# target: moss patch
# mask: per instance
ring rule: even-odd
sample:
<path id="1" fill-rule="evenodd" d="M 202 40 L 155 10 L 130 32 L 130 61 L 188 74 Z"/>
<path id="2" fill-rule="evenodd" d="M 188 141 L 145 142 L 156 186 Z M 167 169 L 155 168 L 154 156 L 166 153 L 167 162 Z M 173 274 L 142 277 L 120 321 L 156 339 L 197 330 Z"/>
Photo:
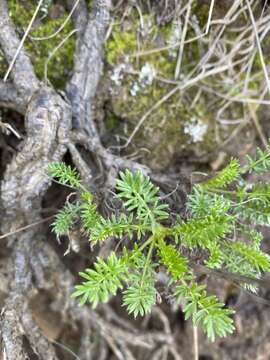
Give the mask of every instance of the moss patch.
<path id="1" fill-rule="evenodd" d="M 176 64 L 179 45 L 177 47 L 158 52 L 148 53 L 154 48 L 165 47 L 179 41 L 181 37 L 181 24 L 174 22 L 158 27 L 153 16 L 147 14 L 140 18 L 134 10 L 126 20 L 114 26 L 111 36 L 106 45 L 107 68 L 111 91 L 109 104 L 110 110 L 109 118 L 113 114 L 125 123 L 125 137 L 129 136 L 143 115 L 172 89 L 175 85 L 170 84 L 170 80 L 174 78 Z M 214 124 L 211 114 L 207 108 L 203 99 L 195 104 L 193 109 L 190 109 L 190 102 L 194 95 L 193 91 L 187 91 L 176 93 L 150 114 L 134 138 L 132 151 L 142 148 L 148 150 L 148 155 L 144 156 L 144 160 L 154 168 L 163 168 L 171 164 L 172 159 L 191 151 L 203 156 L 214 149 L 215 145 L 214 136 Z M 187 74 L 198 60 L 200 55 L 196 42 L 195 43 L 186 46 L 182 64 L 182 71 Z M 204 129 L 204 133 L 200 136 L 193 134 Z M 191 29 L 187 37 L 196 36 Z M 111 131 L 111 125 L 106 127 Z M 112 122 L 106 121 L 107 124 Z"/>
<path id="2" fill-rule="evenodd" d="M 29 54 L 33 64 L 36 74 L 42 80 L 44 76 L 44 67 L 48 57 L 59 43 L 69 34 L 72 29 L 72 24 L 71 20 L 58 35 L 50 39 L 39 41 L 33 39 L 36 37 L 45 37 L 54 33 L 63 23 L 68 14 L 62 6 L 58 5 L 52 5 L 48 7 L 48 14 L 46 15 L 42 12 L 40 12 L 28 38 L 25 43 L 25 47 Z M 74 37 L 70 37 L 51 59 L 48 66 L 48 78 L 53 85 L 59 88 L 63 87 L 73 65 L 73 57 L 75 45 L 75 41 Z M 12 0 L 8 0 L 8 3 L 10 15 L 16 26 L 20 39 L 23 35 L 24 31 L 29 23 L 37 5 L 36 1 L 30 0 L 26 1 Z M 3 73 L 5 68 L 1 61 L 1 54 L 0 56 L 0 72 Z"/>

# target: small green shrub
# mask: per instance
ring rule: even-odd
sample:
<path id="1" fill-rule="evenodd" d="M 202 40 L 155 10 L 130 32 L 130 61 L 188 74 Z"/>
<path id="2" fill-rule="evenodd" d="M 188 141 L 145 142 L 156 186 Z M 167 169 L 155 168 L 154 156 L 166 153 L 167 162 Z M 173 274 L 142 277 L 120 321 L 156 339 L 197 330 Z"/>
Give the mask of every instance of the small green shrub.
<path id="1" fill-rule="evenodd" d="M 257 229 L 257 225 L 270 226 L 270 184 L 264 183 L 248 184 L 244 176 L 250 172 L 261 173 L 270 169 L 270 152 L 257 149 L 257 157 L 247 159 L 247 165 L 241 167 L 238 160 L 232 159 L 226 167 L 210 180 L 194 185 L 186 205 L 190 215 L 187 220 L 180 217 L 175 221 L 171 219 L 169 206 L 159 198 L 159 188 L 140 172 L 133 173 L 128 170 L 121 172 L 116 182 L 116 197 L 122 201 L 122 210 L 120 214 L 112 214 L 110 218 L 105 218 L 97 210 L 93 195 L 85 189 L 76 171 L 61 163 L 54 163 L 49 166 L 50 177 L 57 177 L 60 183 L 69 185 L 78 189 L 79 199 L 73 203 L 68 202 L 55 218 L 53 229 L 57 236 L 67 235 L 73 224 L 79 220 L 83 231 L 88 234 L 91 245 L 100 243 L 112 237 L 123 240 L 117 250 L 111 252 L 107 259 L 97 258 L 93 267 L 80 273 L 84 281 L 75 287 L 74 297 L 79 297 L 81 305 L 89 301 L 94 308 L 101 302 L 106 302 L 120 290 L 123 297 L 123 306 L 136 317 L 150 312 L 156 301 L 158 294 L 156 286 L 158 271 L 165 268 L 170 278 L 168 290 L 177 303 L 182 303 L 186 319 L 192 318 L 194 325 L 200 325 L 209 338 L 214 341 L 216 337 L 223 337 L 233 332 L 234 328 L 232 316 L 234 311 L 225 307 L 216 296 L 207 293 L 206 286 L 197 282 L 191 260 L 184 255 L 184 250 L 202 249 L 207 255 L 203 265 L 211 269 L 222 269 L 232 273 L 248 276 L 254 279 L 259 279 L 263 273 L 270 270 L 269 256 L 259 249 L 263 237 Z M 256 290 L 254 284 L 252 290 Z"/>

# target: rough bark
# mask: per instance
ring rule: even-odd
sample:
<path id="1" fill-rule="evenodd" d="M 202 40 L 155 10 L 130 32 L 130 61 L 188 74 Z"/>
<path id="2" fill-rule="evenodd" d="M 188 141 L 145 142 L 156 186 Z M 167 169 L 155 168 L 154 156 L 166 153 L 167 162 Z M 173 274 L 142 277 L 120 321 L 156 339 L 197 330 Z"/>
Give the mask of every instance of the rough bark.
<path id="1" fill-rule="evenodd" d="M 1 203 L 4 215 L 1 231 L 5 233 L 37 221 L 41 219 L 41 200 L 50 182 L 47 175 L 48 164 L 53 161 L 60 161 L 65 153 L 69 139 L 69 132 L 71 128 L 72 110 L 67 99 L 62 98 L 55 90 L 40 83 L 35 75 L 28 56 L 22 48 L 12 70 L 13 84 L 0 84 L 0 103 L 5 106 L 14 108 L 25 114 L 25 126 L 27 135 L 21 150 L 7 167 L 1 186 Z M 48 284 L 44 279 L 44 269 L 46 262 L 52 260 L 42 258 L 40 244 L 43 240 L 38 227 L 34 227 L 30 230 L 19 233 L 11 237 L 10 245 L 12 252 L 13 265 L 14 270 L 11 279 L 5 306 L 1 316 L 1 332 L 6 359 L 24 359 L 31 358 L 31 352 L 38 355 L 40 359 L 57 359 L 55 351 L 51 344 L 38 329 L 31 316 L 29 304 L 37 284 L 41 288 L 47 288 Z M 9 17 L 6 1 L 0 1 L 0 18 L 1 28 L 0 43 L 7 61 L 11 62 L 19 45 L 19 40 Z M 17 101 L 17 93 L 21 95 Z M 101 36 L 98 41 L 103 41 Z"/>
<path id="2" fill-rule="evenodd" d="M 0 81 L 0 106 L 4 108 L 9 108 L 19 112 L 20 113 L 24 115 L 26 111 L 27 106 L 27 102 L 22 98 L 14 85 L 14 84 L 9 82 L 5 83 L 2 81 Z"/>

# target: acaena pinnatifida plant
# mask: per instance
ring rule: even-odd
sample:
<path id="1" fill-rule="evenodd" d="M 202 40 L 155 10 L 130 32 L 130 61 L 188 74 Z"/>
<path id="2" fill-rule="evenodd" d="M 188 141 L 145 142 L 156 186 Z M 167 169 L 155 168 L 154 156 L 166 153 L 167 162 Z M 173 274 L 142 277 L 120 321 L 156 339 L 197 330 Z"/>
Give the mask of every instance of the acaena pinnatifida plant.
<path id="1" fill-rule="evenodd" d="M 98 211 L 94 196 L 85 189 L 76 170 L 62 163 L 54 163 L 49 166 L 50 177 L 56 177 L 61 184 L 67 184 L 77 189 L 78 197 L 74 203 L 68 202 L 57 215 L 53 223 L 53 230 L 57 236 L 67 235 L 74 224 L 80 222 L 82 230 L 89 238 L 90 243 L 94 245 L 116 238 L 122 241 L 117 251 L 112 251 L 106 259 L 97 257 L 93 266 L 80 273 L 84 281 L 75 287 L 73 296 L 79 298 L 81 305 L 89 301 L 94 308 L 101 302 L 106 302 L 121 291 L 123 306 L 136 317 L 148 314 L 156 303 L 158 294 L 156 287 L 158 272 L 162 270 L 167 272 L 170 280 L 168 285 L 171 296 L 177 303 L 182 303 L 186 320 L 192 318 L 193 323 L 200 326 L 212 341 L 217 337 L 224 337 L 234 331 L 233 310 L 225 307 L 216 296 L 207 292 L 206 285 L 196 281 L 196 275 L 189 258 L 184 255 L 185 250 L 201 250 L 207 254 L 203 265 L 210 269 L 221 269 L 230 273 L 243 275 L 258 280 L 263 273 L 270 270 L 270 257 L 259 248 L 263 237 L 257 225 L 270 226 L 270 183 L 258 182 L 250 185 L 245 179 L 247 174 L 253 172 L 259 174 L 270 169 L 270 152 L 258 149 L 255 158 L 248 157 L 246 166 L 241 167 L 238 159 L 231 159 L 227 166 L 211 179 L 194 185 L 186 204 L 190 217 L 186 219 L 171 220 L 169 206 L 159 198 L 159 188 L 152 183 L 149 177 L 143 175 L 140 171 L 133 173 L 129 169 L 119 173 L 115 188 L 115 196 L 122 201 L 122 211 L 107 218 Z M 255 285 L 241 284 L 256 292 Z"/>

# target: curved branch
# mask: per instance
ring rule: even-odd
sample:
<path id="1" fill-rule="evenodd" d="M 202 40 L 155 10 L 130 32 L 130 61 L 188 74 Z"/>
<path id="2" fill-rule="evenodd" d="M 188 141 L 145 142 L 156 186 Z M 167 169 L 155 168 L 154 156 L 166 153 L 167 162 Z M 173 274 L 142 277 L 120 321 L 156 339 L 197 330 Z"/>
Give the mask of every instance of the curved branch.
<path id="1" fill-rule="evenodd" d="M 35 90 L 37 90 L 39 86 L 39 82 L 35 74 L 30 60 L 24 49 L 21 50 L 13 67 L 12 71 L 12 75 L 15 85 L 17 89 L 25 99 L 27 101 Z M 15 55 L 20 44 L 20 42 L 17 36 L 14 25 L 9 17 L 8 8 L 6 0 L 1 0 L 0 3 L 0 44 L 6 59 L 10 64 Z"/>
<path id="2" fill-rule="evenodd" d="M 33 351 L 34 353 L 39 354 L 39 359 L 44 360 L 58 360 L 53 347 L 41 333 L 37 326 L 34 322 L 32 318 L 29 306 L 29 297 L 33 296 L 32 271 L 32 265 L 29 259 L 37 254 L 33 252 L 34 248 L 32 238 L 37 239 L 38 231 L 33 229 L 27 233 L 21 235 L 19 241 L 14 245 L 13 258 L 14 278 L 11 284 L 11 290 L 7 299 L 5 307 L 0 321 L 2 338 L 7 360 L 11 360 L 15 359 L 22 360 L 29 358 L 29 352 Z"/>
<path id="3" fill-rule="evenodd" d="M 138 171 L 138 170 L 142 171 L 145 175 L 149 175 L 151 172 L 149 168 L 145 165 L 135 162 L 135 161 L 118 156 L 111 153 L 105 148 L 103 146 L 96 137 L 89 139 L 89 136 L 77 131 L 70 132 L 70 137 L 71 141 L 75 144 L 79 144 L 85 147 L 86 149 L 100 157 L 103 161 L 105 165 L 108 169 L 115 168 L 117 171 L 122 170 L 127 168 L 133 171 Z"/>
<path id="4" fill-rule="evenodd" d="M 40 219 L 33 219 L 33 208 L 39 207 L 37 200 L 47 188 L 49 184 L 49 180 L 46 174 L 49 162 L 54 161 L 60 161 L 66 150 L 66 143 L 71 123 L 71 110 L 69 104 L 64 101 L 53 89 L 44 86 L 37 91 L 32 97 L 27 109 L 25 120 L 25 127 L 27 132 L 27 136 L 21 151 L 12 161 L 5 173 L 1 189 L 1 197 L 4 209 L 7 214 L 13 218 L 14 223 L 20 221 L 17 214 L 21 211 L 23 215 L 20 226 L 25 225 L 25 220 L 29 223 Z M 2 227 L 11 225 L 8 222 Z"/>
<path id="5" fill-rule="evenodd" d="M 14 158 L 7 168 L 1 186 L 1 204 L 3 208 L 4 221 L 0 224 L 4 233 L 8 230 L 40 220 L 40 210 L 42 197 L 50 182 L 46 174 L 49 161 L 60 161 L 66 150 L 66 142 L 71 123 L 71 107 L 52 88 L 42 87 L 32 96 L 26 112 L 25 125 L 27 132 L 27 138 L 20 153 Z M 26 316 L 31 296 L 31 291 L 33 284 L 34 263 L 38 257 L 34 252 L 38 243 L 42 244 L 39 229 L 30 227 L 27 232 L 22 232 L 13 236 L 17 239 L 13 244 L 14 266 L 14 278 L 11 284 L 11 291 L 6 301 L 5 310 L 0 321 L 0 327 L 4 346 L 8 360 L 17 359 L 21 360 L 26 359 L 29 346 L 39 354 L 41 360 L 49 359 L 53 360 L 57 359 L 53 348 L 39 332 L 30 333 L 33 326 L 31 316 Z M 23 323 L 23 332 L 21 328 L 21 321 L 24 314 Z M 29 345 L 25 347 L 25 338 L 27 339 Z M 37 283 L 41 276 L 39 271 Z"/>
<path id="6" fill-rule="evenodd" d="M 74 73 L 67 87 L 67 94 L 71 102 L 73 110 L 74 127 L 84 129 L 90 136 L 95 130 L 92 118 L 92 113 L 91 108 L 102 71 L 103 65 L 103 45 L 105 40 L 106 32 L 110 19 L 110 10 L 111 4 L 110 0 L 95 0 L 87 25 L 83 34 L 83 38 L 78 43 L 74 59 Z"/>
<path id="7" fill-rule="evenodd" d="M 11 109 L 15 110 L 24 115 L 26 111 L 27 103 L 24 98 L 21 97 L 13 83 L 7 82 L 9 83 L 5 83 L 2 81 L 0 81 L 0 107 L 10 108 Z"/>

